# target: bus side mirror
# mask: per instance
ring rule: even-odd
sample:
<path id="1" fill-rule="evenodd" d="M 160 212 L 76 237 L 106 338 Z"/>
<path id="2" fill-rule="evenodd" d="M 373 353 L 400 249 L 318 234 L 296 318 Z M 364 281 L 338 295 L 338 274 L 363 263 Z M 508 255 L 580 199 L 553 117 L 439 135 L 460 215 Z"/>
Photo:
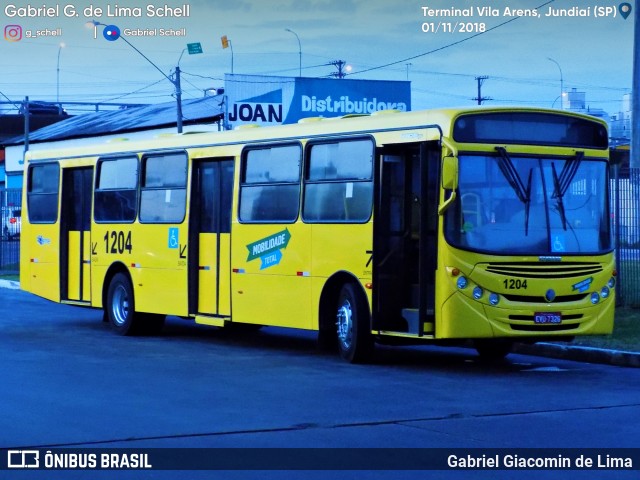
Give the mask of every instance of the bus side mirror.
<path id="1" fill-rule="evenodd" d="M 455 200 L 457 195 L 456 191 L 458 187 L 458 158 L 455 156 L 447 156 L 443 158 L 442 167 L 442 176 L 441 180 L 443 190 L 450 190 L 450 195 L 440 206 L 438 210 L 438 214 L 441 215 L 448 209 Z"/>

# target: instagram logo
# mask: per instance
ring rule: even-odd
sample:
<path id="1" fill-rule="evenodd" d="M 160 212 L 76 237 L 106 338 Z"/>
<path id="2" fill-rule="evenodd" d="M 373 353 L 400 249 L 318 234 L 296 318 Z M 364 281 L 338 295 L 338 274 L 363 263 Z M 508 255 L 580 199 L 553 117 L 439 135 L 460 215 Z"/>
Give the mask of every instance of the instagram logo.
<path id="1" fill-rule="evenodd" d="M 6 25 L 4 31 L 4 36 L 5 40 L 12 42 L 16 42 L 22 40 L 22 27 L 19 25 Z"/>

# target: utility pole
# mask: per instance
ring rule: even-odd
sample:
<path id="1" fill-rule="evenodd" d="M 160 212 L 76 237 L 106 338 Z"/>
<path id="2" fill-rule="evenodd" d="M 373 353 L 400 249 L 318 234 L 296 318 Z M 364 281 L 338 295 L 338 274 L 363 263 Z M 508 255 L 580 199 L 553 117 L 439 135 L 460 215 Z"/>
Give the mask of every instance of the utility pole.
<path id="1" fill-rule="evenodd" d="M 26 154 L 29 149 L 30 120 L 30 113 L 29 98 L 27 95 L 23 103 L 24 127 L 24 154 Z"/>
<path id="2" fill-rule="evenodd" d="M 343 79 L 346 75 L 345 71 L 346 63 L 345 61 L 341 60 L 337 60 L 329 63 L 334 66 L 339 70 L 336 72 L 334 72 L 329 75 L 331 76 L 339 79 Z"/>
<path id="3" fill-rule="evenodd" d="M 177 104 L 177 132 L 182 134 L 182 107 L 181 102 L 180 79 L 180 73 L 179 66 L 176 67 L 176 80 L 172 79 L 168 76 L 152 61 L 122 35 L 118 32 L 117 36 L 114 40 L 120 39 L 128 45 L 140 55 L 157 70 L 159 71 L 161 75 L 171 82 L 175 89 Z M 93 25 L 95 27 L 100 26 L 109 27 L 105 24 L 94 20 L 89 22 L 89 25 Z"/>
<path id="4" fill-rule="evenodd" d="M 478 105 L 481 105 L 483 101 L 489 100 L 493 100 L 492 99 L 491 97 L 483 97 L 481 93 L 481 87 L 485 80 L 489 78 L 488 76 L 481 76 L 477 77 L 474 78 L 477 82 L 477 97 L 473 98 L 473 100 L 476 100 Z"/>
<path id="5" fill-rule="evenodd" d="M 176 97 L 177 107 L 177 132 L 182 134 L 183 128 L 183 116 L 182 112 L 181 87 L 181 79 L 180 75 L 181 71 L 179 65 L 177 65 L 175 71 L 175 81 L 174 81 Z"/>

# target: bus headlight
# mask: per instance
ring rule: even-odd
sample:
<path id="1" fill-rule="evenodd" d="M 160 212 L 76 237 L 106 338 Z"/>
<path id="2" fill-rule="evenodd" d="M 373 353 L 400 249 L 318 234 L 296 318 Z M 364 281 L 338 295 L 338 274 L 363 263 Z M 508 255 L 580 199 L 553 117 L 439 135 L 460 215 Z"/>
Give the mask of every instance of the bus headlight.
<path id="1" fill-rule="evenodd" d="M 616 284 L 616 280 L 615 277 L 611 277 L 608 282 L 607 285 L 609 288 L 609 289 L 614 288 Z"/>
<path id="2" fill-rule="evenodd" d="M 478 286 L 475 286 L 473 290 L 473 298 L 477 300 L 481 299 L 484 293 L 482 288 Z"/>
<path id="3" fill-rule="evenodd" d="M 606 286 L 604 286 L 601 290 L 600 295 L 603 299 L 607 298 L 609 296 L 610 292 L 609 288 Z"/>
<path id="4" fill-rule="evenodd" d="M 593 292 L 591 295 L 591 303 L 595 305 L 595 304 L 599 303 L 600 299 L 600 295 L 596 292 Z"/>
<path id="5" fill-rule="evenodd" d="M 459 289 L 463 289 L 467 287 L 468 285 L 468 281 L 466 277 L 462 276 L 460 276 L 457 280 L 457 286 Z"/>
<path id="6" fill-rule="evenodd" d="M 489 303 L 494 306 L 499 304 L 500 298 L 498 294 L 494 293 L 490 293 L 489 296 Z"/>

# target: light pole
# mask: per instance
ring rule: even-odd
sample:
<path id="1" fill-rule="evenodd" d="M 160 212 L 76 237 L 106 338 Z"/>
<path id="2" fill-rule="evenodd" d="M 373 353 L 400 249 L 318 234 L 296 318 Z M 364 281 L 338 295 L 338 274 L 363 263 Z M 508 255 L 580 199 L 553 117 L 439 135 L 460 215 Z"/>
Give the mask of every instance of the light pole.
<path id="1" fill-rule="evenodd" d="M 292 33 L 296 38 L 298 42 L 299 50 L 299 77 L 301 77 L 302 76 L 301 71 L 302 59 L 302 55 L 301 44 L 300 39 L 297 33 L 292 30 L 286 27 L 285 31 Z"/>
<path id="2" fill-rule="evenodd" d="M 561 109 L 564 109 L 563 95 L 564 93 L 563 79 L 563 75 L 561 67 L 559 63 L 555 60 L 553 58 L 547 57 L 548 60 L 554 63 L 555 63 L 559 70 L 560 74 L 560 97 L 559 97 L 561 101 Z M 555 105 L 555 100 L 554 103 Z"/>
<path id="3" fill-rule="evenodd" d="M 231 54 L 231 73 L 233 76 L 234 70 L 234 60 L 233 47 L 231 41 L 226 34 L 221 37 L 222 49 L 230 48 Z"/>
<path id="4" fill-rule="evenodd" d="M 58 105 L 59 113 L 61 113 L 62 108 L 61 108 L 59 95 L 60 87 L 60 60 L 61 50 L 66 46 L 64 42 L 61 42 L 59 45 L 57 56 L 56 80 L 56 102 Z"/>
<path id="5" fill-rule="evenodd" d="M 168 80 L 174 85 L 177 105 L 177 132 L 182 133 L 183 126 L 182 123 L 182 110 L 181 95 L 180 72 L 180 67 L 176 65 L 176 76 L 175 81 L 168 76 L 152 61 L 122 35 L 117 38 L 121 39 L 139 54 L 156 69 Z M 93 26 L 94 28 L 98 26 L 108 26 L 106 24 L 93 20 L 87 23 L 89 27 Z"/>

